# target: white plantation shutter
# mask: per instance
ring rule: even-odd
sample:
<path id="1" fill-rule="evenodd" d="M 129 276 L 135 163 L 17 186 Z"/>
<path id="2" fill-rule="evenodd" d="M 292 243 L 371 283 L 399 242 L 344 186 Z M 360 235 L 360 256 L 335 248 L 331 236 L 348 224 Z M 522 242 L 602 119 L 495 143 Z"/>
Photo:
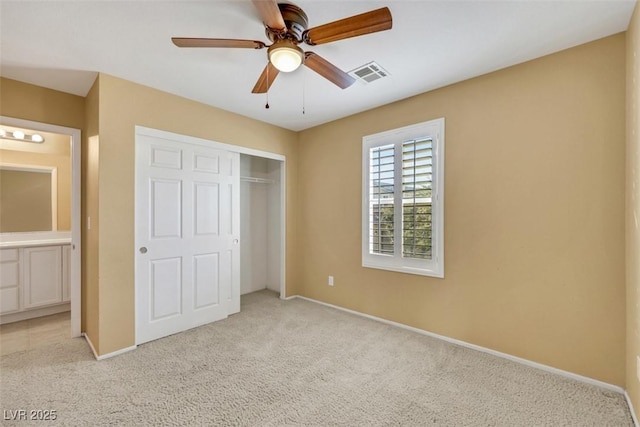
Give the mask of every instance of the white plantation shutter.
<path id="1" fill-rule="evenodd" d="M 444 197 L 444 118 L 370 136 L 363 137 L 363 241 L 362 252 L 363 266 L 440 277 L 444 276 Z"/>
<path id="2" fill-rule="evenodd" d="M 369 232 L 370 252 L 378 254 L 394 254 L 394 162 L 395 156 L 393 144 L 372 148 L 370 152 L 370 167 L 369 182 L 370 186 L 369 221 L 370 225 Z"/>
<path id="3" fill-rule="evenodd" d="M 408 140 L 402 144 L 402 218 L 403 222 L 402 233 L 402 256 L 410 258 L 432 259 L 432 163 L 433 155 L 432 148 L 433 142 L 431 138 Z"/>

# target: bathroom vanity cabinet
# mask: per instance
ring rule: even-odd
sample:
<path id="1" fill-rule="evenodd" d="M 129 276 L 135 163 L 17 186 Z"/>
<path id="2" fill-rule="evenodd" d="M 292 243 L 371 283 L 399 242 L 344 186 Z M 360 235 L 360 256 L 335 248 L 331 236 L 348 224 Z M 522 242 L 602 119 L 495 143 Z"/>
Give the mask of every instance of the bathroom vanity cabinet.
<path id="1" fill-rule="evenodd" d="M 57 238 L 59 239 L 45 239 L 10 242 L 3 242 L 0 247 L 0 323 L 7 323 L 69 310 L 70 286 L 69 268 L 71 248 L 70 240 Z"/>

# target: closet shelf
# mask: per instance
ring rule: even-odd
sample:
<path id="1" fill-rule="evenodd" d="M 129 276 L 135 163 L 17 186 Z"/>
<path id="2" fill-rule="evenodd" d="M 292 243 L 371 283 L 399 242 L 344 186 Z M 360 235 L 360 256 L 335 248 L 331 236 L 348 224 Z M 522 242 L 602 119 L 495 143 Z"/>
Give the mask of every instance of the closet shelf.
<path id="1" fill-rule="evenodd" d="M 240 179 L 241 181 L 255 183 L 269 184 L 273 184 L 275 180 L 271 179 L 268 179 L 255 177 L 245 176 L 241 176 Z"/>

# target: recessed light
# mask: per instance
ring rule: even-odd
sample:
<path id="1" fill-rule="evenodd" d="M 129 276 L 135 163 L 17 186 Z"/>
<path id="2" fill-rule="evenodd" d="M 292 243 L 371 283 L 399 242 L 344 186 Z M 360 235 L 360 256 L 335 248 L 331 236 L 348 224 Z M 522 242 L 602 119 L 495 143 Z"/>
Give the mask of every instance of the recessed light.
<path id="1" fill-rule="evenodd" d="M 31 140 L 34 142 L 40 143 L 44 141 L 44 139 L 41 135 L 37 134 L 33 134 L 31 137 Z"/>
<path id="2" fill-rule="evenodd" d="M 13 138 L 18 139 L 24 139 L 25 137 L 25 136 L 24 132 L 20 131 L 14 131 L 12 134 Z"/>

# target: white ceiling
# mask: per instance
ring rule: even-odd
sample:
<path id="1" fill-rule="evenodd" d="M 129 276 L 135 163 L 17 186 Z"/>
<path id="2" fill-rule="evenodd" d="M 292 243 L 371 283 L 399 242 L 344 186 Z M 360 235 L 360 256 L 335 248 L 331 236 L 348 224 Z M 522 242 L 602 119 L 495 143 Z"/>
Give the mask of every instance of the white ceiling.
<path id="1" fill-rule="evenodd" d="M 393 18 L 392 30 L 313 47 L 302 45 L 305 50 L 314 51 L 346 72 L 374 60 L 392 75 L 367 85 L 358 82 L 344 91 L 304 67 L 292 73 L 280 73 L 269 93 L 270 110 L 265 109 L 266 96 L 250 92 L 266 63 L 266 49 L 180 49 L 171 44 L 171 36 L 192 37 L 235 38 L 267 41 L 259 16 L 250 1 L 55 1 L 2 1 L 0 5 L 0 74 L 5 77 L 84 96 L 91 87 L 97 72 L 102 72 L 293 130 L 301 130 L 310 127 L 626 30 L 636 0 L 504 1 L 415 1 L 396 0 L 374 1 L 295 1 L 308 15 L 311 27 L 385 6 L 390 8 Z"/>

